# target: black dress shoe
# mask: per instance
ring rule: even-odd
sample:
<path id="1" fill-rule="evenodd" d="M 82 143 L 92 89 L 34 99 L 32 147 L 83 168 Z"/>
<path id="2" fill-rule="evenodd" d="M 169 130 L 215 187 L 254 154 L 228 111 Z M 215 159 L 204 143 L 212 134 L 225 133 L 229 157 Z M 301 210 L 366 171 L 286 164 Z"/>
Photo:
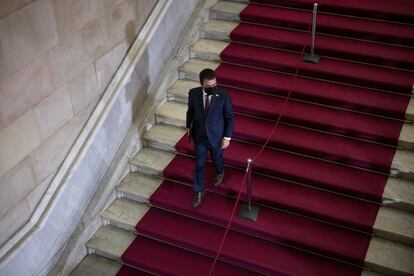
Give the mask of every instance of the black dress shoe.
<path id="1" fill-rule="evenodd" d="M 196 208 L 200 206 L 202 202 L 202 198 L 204 194 L 204 190 L 203 192 L 196 192 L 193 198 L 192 203 L 193 208 Z"/>
<path id="2" fill-rule="evenodd" d="M 216 175 L 213 180 L 213 184 L 215 188 L 216 187 L 219 186 L 222 182 L 224 178 L 224 170 L 223 173 L 219 175 Z"/>

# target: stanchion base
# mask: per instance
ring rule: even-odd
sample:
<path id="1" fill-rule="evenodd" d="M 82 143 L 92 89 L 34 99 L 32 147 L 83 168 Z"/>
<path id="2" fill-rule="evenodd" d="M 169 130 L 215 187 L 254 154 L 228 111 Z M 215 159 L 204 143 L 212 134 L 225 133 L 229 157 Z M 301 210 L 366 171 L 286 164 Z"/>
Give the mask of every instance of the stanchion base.
<path id="1" fill-rule="evenodd" d="M 320 59 L 320 56 L 316 55 L 306 54 L 304 55 L 302 60 L 306 62 L 314 63 L 315 64 L 319 63 Z"/>
<path id="2" fill-rule="evenodd" d="M 251 220 L 256 222 L 259 214 L 260 208 L 252 205 L 251 210 L 248 209 L 248 205 L 246 204 L 241 204 L 238 211 L 238 217 Z"/>

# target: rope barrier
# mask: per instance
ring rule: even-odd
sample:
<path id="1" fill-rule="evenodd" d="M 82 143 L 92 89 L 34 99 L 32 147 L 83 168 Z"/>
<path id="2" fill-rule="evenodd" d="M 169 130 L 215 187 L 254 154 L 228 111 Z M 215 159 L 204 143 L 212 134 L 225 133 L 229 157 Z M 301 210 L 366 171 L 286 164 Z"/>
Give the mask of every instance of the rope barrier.
<path id="1" fill-rule="evenodd" d="M 257 154 L 252 158 L 253 162 L 256 160 L 267 146 L 267 145 L 274 134 L 278 125 L 279 125 L 281 118 L 284 113 L 286 108 L 292 92 L 294 88 L 299 71 L 301 62 L 305 52 L 306 46 L 307 45 L 303 45 L 303 50 L 302 48 L 301 56 L 298 61 L 293 79 L 286 98 L 283 104 L 280 112 L 271 132 L 266 141 L 261 148 Z M 212 274 L 218 259 L 221 253 L 231 225 L 233 221 L 234 217 L 242 192 L 244 189 L 247 177 L 248 171 L 246 170 L 241 186 L 239 191 L 230 217 L 218 250 L 214 259 L 213 263 L 211 267 L 208 275 L 211 276 Z M 309 33 L 311 27 L 310 25 L 307 32 Z"/>

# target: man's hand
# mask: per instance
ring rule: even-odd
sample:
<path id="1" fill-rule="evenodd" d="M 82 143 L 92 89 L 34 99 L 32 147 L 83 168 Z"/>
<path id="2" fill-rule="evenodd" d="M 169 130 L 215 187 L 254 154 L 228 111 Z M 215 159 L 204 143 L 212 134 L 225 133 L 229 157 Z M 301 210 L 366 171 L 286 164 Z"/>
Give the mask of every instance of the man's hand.
<path id="1" fill-rule="evenodd" d="M 223 138 L 221 144 L 221 149 L 226 149 L 230 144 L 230 140 L 226 139 Z"/>
<path id="2" fill-rule="evenodd" d="M 191 129 L 187 128 L 188 142 L 191 143 L 192 141 L 192 137 L 190 135 L 190 130 Z"/>

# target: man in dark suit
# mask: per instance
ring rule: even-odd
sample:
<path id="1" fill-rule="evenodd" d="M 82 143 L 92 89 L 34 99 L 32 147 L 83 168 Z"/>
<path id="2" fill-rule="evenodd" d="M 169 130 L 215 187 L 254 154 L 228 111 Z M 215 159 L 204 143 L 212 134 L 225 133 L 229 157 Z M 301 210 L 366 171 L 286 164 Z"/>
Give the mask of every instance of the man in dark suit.
<path id="1" fill-rule="evenodd" d="M 204 179 L 206 160 L 208 151 L 210 151 L 211 158 L 215 166 L 216 175 L 213 180 L 213 184 L 216 188 L 223 180 L 224 174 L 223 151 L 229 146 L 233 129 L 233 113 L 231 100 L 230 96 L 221 89 L 217 87 L 216 77 L 214 71 L 210 69 L 204 69 L 199 73 L 201 87 L 194 88 L 189 91 L 187 116 L 186 117 L 186 125 L 189 135 L 194 142 L 195 146 L 195 169 L 193 187 L 195 193 L 192 204 L 194 208 L 198 207 L 201 203 L 204 191 Z"/>

